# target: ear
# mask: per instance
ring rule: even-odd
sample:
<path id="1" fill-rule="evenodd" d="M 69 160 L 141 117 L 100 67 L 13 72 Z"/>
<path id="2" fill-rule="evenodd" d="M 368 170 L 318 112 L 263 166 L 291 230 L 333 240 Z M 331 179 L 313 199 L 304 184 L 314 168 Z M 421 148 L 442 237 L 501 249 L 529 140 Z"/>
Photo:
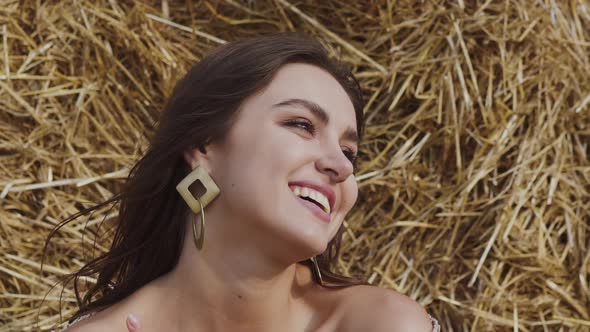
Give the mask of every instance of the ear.
<path id="1" fill-rule="evenodd" d="M 189 165 L 191 169 L 193 169 L 200 165 L 205 165 L 206 168 L 209 168 L 210 156 L 209 151 L 204 147 L 195 148 L 188 150 L 184 151 L 183 155 L 185 160 Z"/>

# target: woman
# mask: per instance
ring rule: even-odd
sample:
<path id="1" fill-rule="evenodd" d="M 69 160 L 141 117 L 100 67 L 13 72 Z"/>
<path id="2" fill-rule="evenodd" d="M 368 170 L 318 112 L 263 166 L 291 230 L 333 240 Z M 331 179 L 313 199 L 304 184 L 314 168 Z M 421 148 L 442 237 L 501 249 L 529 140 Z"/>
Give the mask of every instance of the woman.
<path id="1" fill-rule="evenodd" d="M 223 45 L 196 64 L 176 86 L 164 110 L 149 149 L 132 170 L 122 193 L 94 208 L 120 200 L 120 219 L 111 249 L 82 268 L 74 277 L 99 273 L 97 282 L 79 302 L 80 309 L 67 331 L 433 331 L 438 325 L 419 304 L 396 292 L 371 286 L 364 282 L 330 273 L 330 268 L 339 253 L 344 218 L 357 200 L 358 189 L 353 171 L 363 127 L 363 104 L 359 84 L 344 66 L 332 61 L 317 41 L 296 33 L 278 33 Z M 68 219 L 64 223 L 91 210 L 86 210 Z"/>

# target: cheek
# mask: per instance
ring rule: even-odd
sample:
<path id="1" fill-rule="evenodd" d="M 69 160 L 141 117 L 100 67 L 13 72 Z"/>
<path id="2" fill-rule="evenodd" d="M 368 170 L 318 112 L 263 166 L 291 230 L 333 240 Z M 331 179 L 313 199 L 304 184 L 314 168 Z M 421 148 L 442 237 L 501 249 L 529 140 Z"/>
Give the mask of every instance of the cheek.
<path id="1" fill-rule="evenodd" d="M 287 181 L 290 173 L 298 164 L 304 147 L 297 141 L 291 133 L 273 123 L 263 122 L 256 126 L 249 124 L 235 128 L 226 141 L 223 151 L 221 151 L 218 165 L 220 181 L 223 181 L 226 197 L 250 208 L 260 209 L 267 212 L 271 211 L 270 206 L 278 206 L 272 202 L 280 200 L 278 195 L 288 190 Z"/>
<path id="2" fill-rule="evenodd" d="M 276 171 L 280 169 L 287 160 L 289 151 L 286 147 L 284 140 L 274 126 L 266 122 L 256 124 L 247 123 L 237 129 L 231 137 L 226 154 L 228 158 L 228 162 L 235 164 L 234 170 L 241 175 L 246 175 L 257 178 L 266 178 L 270 175 L 269 171 Z"/>
<path id="3" fill-rule="evenodd" d="M 348 213 L 354 205 L 358 197 L 358 185 L 353 175 L 343 183 L 342 200 L 339 213 L 339 221 L 338 225 L 333 228 L 330 233 L 330 240 L 332 240 L 341 226 L 346 217 Z"/>
<path id="4" fill-rule="evenodd" d="M 352 175 L 345 181 L 344 190 L 344 199 L 342 208 L 344 214 L 348 213 L 352 207 L 355 203 L 358 197 L 358 185 L 353 175 Z"/>

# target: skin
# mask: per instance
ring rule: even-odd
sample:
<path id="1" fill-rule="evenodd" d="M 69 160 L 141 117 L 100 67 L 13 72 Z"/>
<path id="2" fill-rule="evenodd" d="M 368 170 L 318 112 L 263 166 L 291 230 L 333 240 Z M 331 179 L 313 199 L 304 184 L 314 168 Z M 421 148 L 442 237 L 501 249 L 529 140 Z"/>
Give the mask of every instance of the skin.
<path id="1" fill-rule="evenodd" d="M 357 286 L 339 290 L 328 290 L 314 283 L 309 268 L 296 263 L 323 252 L 357 199 L 358 189 L 349 156 L 357 151 L 357 142 L 344 137 L 346 130 L 356 130 L 355 112 L 351 101 L 345 91 L 331 75 L 319 68 L 308 64 L 287 64 L 280 69 L 267 88 L 244 101 L 234 124 L 225 140 L 208 145 L 204 153 L 198 150 L 186 151 L 185 159 L 193 169 L 198 165 L 204 166 L 220 188 L 221 194 L 205 208 L 206 222 L 204 246 L 200 252 L 194 245 L 191 228 L 192 219 L 187 220 L 187 232 L 179 263 L 171 272 L 151 282 L 124 300 L 73 327 L 86 331 L 105 329 L 124 331 L 342 331 L 339 325 L 349 312 L 361 312 L 372 299 L 381 299 L 376 304 L 398 310 L 399 300 L 408 301 L 404 296 L 373 287 Z M 335 194 L 335 203 L 330 222 L 326 223 L 311 213 L 290 190 L 288 182 L 302 180 L 315 182 L 331 187 Z M 320 105 L 331 119 L 325 125 L 306 108 L 297 105 L 278 107 L 272 106 L 291 98 L 305 99 Z M 138 317 L 141 326 L 138 330 L 128 321 L 129 312 Z M 313 125 L 316 132 L 310 133 L 306 123 Z M 358 305 L 360 297 L 368 300 L 362 306 Z M 296 120 L 299 124 L 286 122 Z"/>

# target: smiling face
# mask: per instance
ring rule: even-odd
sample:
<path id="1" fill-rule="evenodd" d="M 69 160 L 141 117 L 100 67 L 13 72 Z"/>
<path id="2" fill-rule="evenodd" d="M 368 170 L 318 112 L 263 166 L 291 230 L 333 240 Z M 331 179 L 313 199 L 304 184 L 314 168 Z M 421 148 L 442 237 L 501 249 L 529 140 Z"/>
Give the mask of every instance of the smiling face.
<path id="1" fill-rule="evenodd" d="M 320 68 L 309 64 L 293 63 L 282 66 L 267 87 L 243 102 L 232 126 L 224 140 L 207 147 L 208 153 L 206 167 L 221 190 L 221 194 L 208 206 L 207 219 L 213 214 L 220 220 L 236 220 L 236 224 L 227 226 L 224 231 L 233 233 L 234 239 L 246 236 L 251 240 L 267 249 L 276 249 L 277 245 L 309 254 L 318 254 L 324 251 L 357 199 L 358 191 L 351 160 L 357 153 L 355 110 L 349 97 L 337 80 Z M 315 200 L 320 206 L 308 200 Z M 305 200 L 299 196 L 309 196 Z M 330 209 L 329 215 L 324 211 Z"/>

